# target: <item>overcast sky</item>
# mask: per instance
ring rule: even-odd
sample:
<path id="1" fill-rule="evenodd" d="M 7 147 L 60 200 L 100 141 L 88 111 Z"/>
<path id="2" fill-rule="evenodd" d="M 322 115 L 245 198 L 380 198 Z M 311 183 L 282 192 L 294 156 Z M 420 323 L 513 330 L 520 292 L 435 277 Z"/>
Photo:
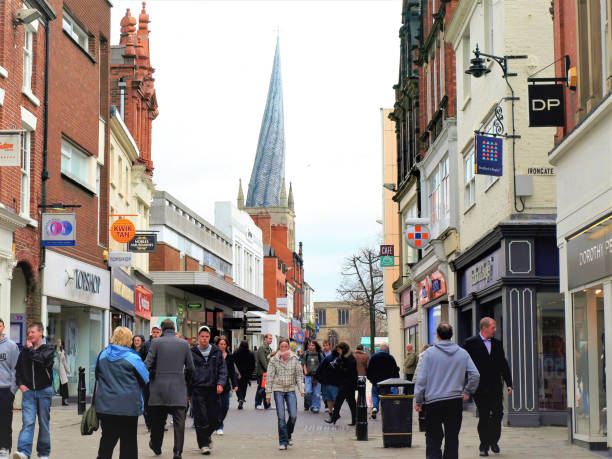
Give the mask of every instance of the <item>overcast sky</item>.
<path id="1" fill-rule="evenodd" d="M 149 0 L 146 7 L 151 21 L 150 49 L 160 114 L 153 124 L 154 181 L 158 189 L 170 192 L 210 222 L 214 224 L 214 202 L 236 200 L 239 178 L 243 181 L 245 197 L 253 164 L 272 66 L 277 30 L 279 30 L 284 99 L 286 150 L 286 178 L 293 183 L 296 215 L 296 240 L 304 243 L 305 279 L 315 290 L 315 301 L 336 300 L 342 261 L 360 247 L 377 245 L 381 233 L 382 191 L 381 108 L 392 107 L 394 102 L 393 85 L 397 82 L 399 57 L 398 31 L 401 24 L 401 0 L 271 0 L 267 1 Z M 136 18 L 141 11 L 141 1 L 113 0 L 112 23 L 112 44 L 118 44 L 121 19 L 128 7 Z"/>

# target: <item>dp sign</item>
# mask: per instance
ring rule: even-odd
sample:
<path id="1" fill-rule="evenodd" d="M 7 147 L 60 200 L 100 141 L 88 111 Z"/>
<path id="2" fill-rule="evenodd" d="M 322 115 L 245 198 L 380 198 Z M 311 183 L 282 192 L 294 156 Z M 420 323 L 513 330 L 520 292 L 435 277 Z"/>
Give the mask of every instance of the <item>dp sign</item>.
<path id="1" fill-rule="evenodd" d="M 564 86 L 560 84 L 533 84 L 528 87 L 529 99 L 529 127 L 560 126 L 564 126 Z"/>

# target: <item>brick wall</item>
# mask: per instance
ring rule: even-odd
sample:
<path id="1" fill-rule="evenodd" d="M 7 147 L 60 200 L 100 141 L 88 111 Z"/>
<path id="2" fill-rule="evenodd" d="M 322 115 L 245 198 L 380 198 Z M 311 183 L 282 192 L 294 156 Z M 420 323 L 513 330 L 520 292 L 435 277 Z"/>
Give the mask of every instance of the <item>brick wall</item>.
<path id="1" fill-rule="evenodd" d="M 184 255 L 185 272 L 186 271 L 201 271 L 200 266 L 198 260 L 193 258 L 188 255 Z"/>
<path id="2" fill-rule="evenodd" d="M 180 251 L 162 242 L 158 242 L 158 244 L 156 252 L 151 253 L 149 257 L 149 271 L 181 271 L 181 260 Z"/>

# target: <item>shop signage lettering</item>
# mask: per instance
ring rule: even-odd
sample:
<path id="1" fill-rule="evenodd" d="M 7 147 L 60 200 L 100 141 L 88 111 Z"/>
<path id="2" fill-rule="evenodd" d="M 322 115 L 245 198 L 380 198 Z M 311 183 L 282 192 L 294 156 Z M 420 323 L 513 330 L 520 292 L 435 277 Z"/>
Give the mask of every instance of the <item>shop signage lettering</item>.
<path id="1" fill-rule="evenodd" d="M 528 176 L 529 175 L 554 175 L 554 168 L 550 167 L 531 167 L 527 169 Z"/>
<path id="2" fill-rule="evenodd" d="M 470 275 L 471 281 L 471 285 L 474 285 L 482 281 L 488 282 L 491 278 L 492 268 L 494 261 L 494 257 L 492 256 L 478 264 L 471 270 Z"/>
<path id="3" fill-rule="evenodd" d="M 437 299 L 447 293 L 446 281 L 442 273 L 435 271 L 418 284 L 419 302 L 422 305 L 430 301 Z"/>
<path id="4" fill-rule="evenodd" d="M 459 290 L 458 299 L 463 298 L 471 293 L 480 291 L 492 285 L 500 279 L 504 270 L 503 261 L 504 260 L 502 246 L 494 251 L 459 273 Z"/>
<path id="5" fill-rule="evenodd" d="M 128 244 L 127 248 L 129 252 L 146 253 L 155 252 L 157 243 L 156 234 L 139 234 L 134 236 L 132 240 Z"/>
<path id="6" fill-rule="evenodd" d="M 475 146 L 476 144 L 476 158 L 474 166 L 476 175 L 477 174 L 496 176 L 502 176 L 503 170 L 503 138 L 487 136 L 476 135 Z"/>
<path id="7" fill-rule="evenodd" d="M 127 243 L 131 241 L 135 235 L 135 227 L 133 223 L 129 220 L 124 218 L 120 218 L 114 222 L 111 226 L 110 231 L 112 238 L 116 241 L 120 243 Z"/>
<path id="8" fill-rule="evenodd" d="M 134 292 L 132 288 L 124 284 L 118 279 L 114 277 L 113 282 L 113 292 L 125 300 L 131 303 L 134 303 Z"/>
<path id="9" fill-rule="evenodd" d="M 99 276 L 77 269 L 74 270 L 75 282 L 75 288 L 91 293 L 98 294 L 100 291 L 100 284 L 101 280 Z"/>
<path id="10" fill-rule="evenodd" d="M 567 242 L 568 272 L 568 285 L 570 289 L 575 288 L 610 275 L 612 275 L 612 217 L 608 217 L 588 230 Z"/>
<path id="11" fill-rule="evenodd" d="M 564 86 L 561 84 L 539 84 L 537 85 L 530 85 L 528 89 L 529 103 L 529 127 L 555 126 L 564 126 Z"/>
<path id="12" fill-rule="evenodd" d="M 394 256 L 394 245 L 380 245 L 380 255 L 381 257 L 386 256 Z"/>
<path id="13" fill-rule="evenodd" d="M 4 132 L 0 134 L 0 166 L 21 166 L 21 132 Z"/>

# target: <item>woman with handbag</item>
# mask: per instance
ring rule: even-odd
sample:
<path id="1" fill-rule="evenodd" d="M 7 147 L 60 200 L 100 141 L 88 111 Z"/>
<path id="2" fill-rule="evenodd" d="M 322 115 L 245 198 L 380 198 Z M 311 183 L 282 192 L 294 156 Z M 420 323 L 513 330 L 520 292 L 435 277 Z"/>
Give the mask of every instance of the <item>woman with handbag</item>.
<path id="1" fill-rule="evenodd" d="M 221 351 L 225 360 L 228 373 L 228 377 L 222 393 L 218 397 L 219 404 L 218 419 L 218 426 L 215 433 L 218 435 L 224 435 L 223 428 L 224 424 L 223 423 L 229 410 L 231 390 L 238 391 L 238 386 L 233 355 L 229 353 L 227 339 L 225 336 L 218 336 L 214 338 L 214 343 Z"/>
<path id="2" fill-rule="evenodd" d="M 62 340 L 58 338 L 57 343 L 58 365 L 58 371 L 59 375 L 60 385 L 59 391 L 62 398 L 62 406 L 65 406 L 69 405 L 68 398 L 69 398 L 68 385 L 68 377 L 71 373 L 69 367 L 67 363 L 65 352 Z"/>
<path id="3" fill-rule="evenodd" d="M 255 368 L 255 354 L 249 350 L 249 345 L 247 340 L 242 340 L 237 351 L 233 353 L 233 359 L 238 371 L 237 375 L 238 381 L 238 389 L 237 393 L 238 401 L 238 408 L 239 410 L 243 409 L 243 405 L 245 402 L 248 385 L 250 384 L 250 380 Z"/>
<path id="4" fill-rule="evenodd" d="M 96 385 L 94 389 L 93 404 L 101 424 L 102 432 L 98 453 L 98 459 L 111 459 L 117 442 L 120 441 L 120 459 L 134 459 L 138 458 L 137 435 L 138 418 L 143 412 L 143 389 L 149 380 L 149 373 L 138 353 L 130 347 L 132 343 L 132 333 L 127 327 L 116 327 L 108 347 L 100 353 L 95 367 Z"/>

